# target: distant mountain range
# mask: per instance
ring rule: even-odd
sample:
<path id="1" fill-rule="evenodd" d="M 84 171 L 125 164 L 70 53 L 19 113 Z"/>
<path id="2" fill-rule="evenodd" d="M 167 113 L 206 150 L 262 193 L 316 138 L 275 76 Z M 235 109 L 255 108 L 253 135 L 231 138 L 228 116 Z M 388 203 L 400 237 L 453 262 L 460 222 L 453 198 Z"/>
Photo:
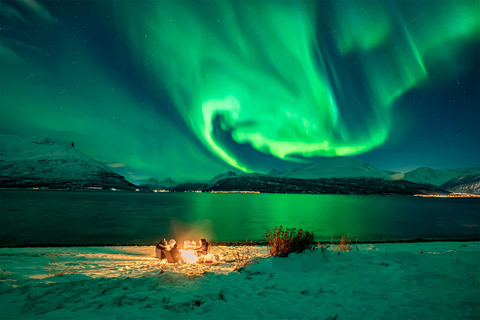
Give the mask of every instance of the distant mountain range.
<path id="1" fill-rule="evenodd" d="M 258 191 L 264 193 L 291 193 L 314 194 L 379 194 L 402 195 L 427 194 L 447 194 L 443 190 L 432 185 L 423 185 L 401 180 L 387 180 L 379 178 L 368 178 L 364 177 L 348 178 L 330 178 L 308 179 L 301 179 L 285 177 L 275 177 L 268 175 L 247 175 L 234 178 L 222 179 L 212 186 L 203 191 Z"/>
<path id="2" fill-rule="evenodd" d="M 181 183 L 170 189 L 174 191 L 251 191 L 301 193 L 318 193 L 395 194 L 435 193 L 450 192 L 479 193 L 480 168 L 450 169 L 441 170 L 424 167 L 419 168 L 403 174 L 397 172 L 378 169 L 371 165 L 357 160 L 343 157 L 325 158 L 315 163 L 305 165 L 285 171 L 274 169 L 267 174 L 254 173 L 238 175 L 231 171 L 217 176 L 208 181 Z"/>
<path id="3" fill-rule="evenodd" d="M 110 189 L 133 190 L 139 188 L 126 181 L 124 177 L 113 172 L 97 161 L 91 158 L 74 148 L 74 143 L 49 139 L 41 139 L 9 135 L 0 135 L 0 188 L 33 188 L 66 189 L 92 189 L 103 190 Z"/>
<path id="4" fill-rule="evenodd" d="M 270 174 L 279 177 L 285 177 L 301 179 L 335 178 L 355 178 L 362 177 L 388 179 L 396 172 L 382 170 L 378 169 L 367 163 L 353 159 L 344 157 L 334 157 L 332 158 L 323 158 L 314 163 L 298 167 L 286 172 L 274 171 L 273 174 L 271 170 Z"/>
<path id="5" fill-rule="evenodd" d="M 169 177 L 164 179 L 159 182 L 159 181 L 153 178 L 147 179 L 149 180 L 139 182 L 140 186 L 146 189 L 153 190 L 166 190 L 175 186 L 179 183 L 175 181 L 171 178 Z"/>
<path id="6" fill-rule="evenodd" d="M 421 167 L 404 174 L 396 172 L 378 169 L 367 163 L 346 157 L 322 158 L 316 162 L 284 171 L 273 169 L 267 174 L 258 173 L 238 174 L 232 171 L 220 174 L 209 180 L 203 181 L 192 181 L 180 183 L 169 177 L 159 181 L 153 178 L 138 183 L 142 188 L 151 190 L 164 189 L 174 191 L 255 191 L 279 193 L 400 194 L 459 192 L 480 194 L 480 168 L 446 169 L 441 170 L 425 167 Z M 121 176 L 113 172 L 95 160 L 75 149 L 73 143 L 48 139 L 40 139 L 7 135 L 0 135 L 0 187 L 19 187 L 74 188 L 116 189 L 131 190 L 139 187 L 128 182 Z"/>
<path id="7" fill-rule="evenodd" d="M 480 175 L 480 168 L 472 168 L 450 169 L 434 169 L 427 167 L 420 167 L 416 169 L 406 173 L 403 179 L 409 181 L 419 183 L 427 183 L 432 184 L 438 186 L 442 185 L 453 179 L 463 176 L 468 175 Z"/>
<path id="8" fill-rule="evenodd" d="M 305 165 L 285 171 L 274 169 L 267 174 L 256 173 L 238 175 L 231 171 L 217 176 L 208 181 L 179 183 L 170 190 L 175 191 L 256 191 L 276 193 L 338 193 L 343 194 L 347 193 L 364 194 L 425 194 L 450 192 L 475 193 L 480 194 L 480 168 L 450 169 L 441 170 L 424 167 L 419 168 L 403 174 L 397 172 L 378 169 L 367 163 L 343 157 L 321 159 L 315 163 Z"/>

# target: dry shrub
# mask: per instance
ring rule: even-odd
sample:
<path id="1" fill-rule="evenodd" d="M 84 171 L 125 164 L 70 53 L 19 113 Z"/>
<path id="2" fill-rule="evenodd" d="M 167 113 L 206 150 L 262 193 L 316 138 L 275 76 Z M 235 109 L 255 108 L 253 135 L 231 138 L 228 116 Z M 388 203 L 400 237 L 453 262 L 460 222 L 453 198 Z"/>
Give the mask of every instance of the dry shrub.
<path id="1" fill-rule="evenodd" d="M 334 249 L 334 251 L 350 251 L 352 250 L 352 246 L 351 245 L 352 241 L 349 236 L 346 237 L 344 236 L 343 235 L 341 241 L 336 244 L 337 245 Z M 333 241 L 332 239 L 332 243 L 333 245 Z M 358 243 L 358 240 L 357 241 Z"/>
<path id="2" fill-rule="evenodd" d="M 284 257 L 293 252 L 299 253 L 307 249 L 313 250 L 316 243 L 314 241 L 314 234 L 307 231 L 301 229 L 291 228 L 281 226 L 274 228 L 273 232 L 267 231 L 264 236 L 266 239 L 269 250 L 271 255 L 276 256 Z"/>

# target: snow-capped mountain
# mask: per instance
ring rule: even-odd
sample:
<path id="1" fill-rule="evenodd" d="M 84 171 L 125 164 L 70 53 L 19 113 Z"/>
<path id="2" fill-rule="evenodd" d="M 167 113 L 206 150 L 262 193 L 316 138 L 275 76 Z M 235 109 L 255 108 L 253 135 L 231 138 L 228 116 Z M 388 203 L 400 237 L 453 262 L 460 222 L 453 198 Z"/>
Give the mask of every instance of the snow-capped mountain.
<path id="1" fill-rule="evenodd" d="M 236 177 L 223 179 L 212 185 L 196 185 L 195 188 L 181 190 L 180 185 L 175 188 L 179 191 L 199 190 L 204 191 L 258 191 L 264 193 L 291 193 L 314 194 L 378 194 L 401 195 L 428 194 L 444 194 L 447 193 L 437 187 L 430 185 L 423 185 L 401 180 L 390 180 L 379 178 L 367 178 L 363 177 L 351 178 L 330 178 L 308 179 L 301 179 L 285 177 L 279 177 L 268 175 L 243 175 Z"/>
<path id="2" fill-rule="evenodd" d="M 284 173 L 271 170 L 270 175 L 287 177 L 291 178 L 306 179 L 333 178 L 355 178 L 359 177 L 372 178 L 380 178 L 389 180 L 395 172 L 382 170 L 378 169 L 367 163 L 357 160 L 344 157 L 336 157 L 332 158 L 327 158 L 319 159 L 317 162 L 298 167 Z"/>
<path id="3" fill-rule="evenodd" d="M 0 135 L 0 187 L 40 187 L 66 189 L 80 189 L 84 188 L 101 189 L 123 189 L 130 190 L 138 187 L 126 181 L 125 178 L 113 172 L 100 163 L 74 148 L 74 142 L 61 141 L 45 138 L 26 137 L 10 135 Z"/>
<path id="4" fill-rule="evenodd" d="M 156 178 L 151 178 L 145 181 L 143 181 L 139 183 L 142 187 L 150 190 L 165 189 L 169 189 L 174 187 L 179 184 L 178 183 L 169 177 L 159 182 Z"/>
<path id="5" fill-rule="evenodd" d="M 141 187 L 152 190 L 159 189 L 163 189 L 163 186 L 160 186 L 160 185 L 159 181 L 153 178 L 151 178 L 147 180 L 142 180 L 139 182 L 137 182 Z"/>
<path id="6" fill-rule="evenodd" d="M 213 186 L 213 183 L 207 182 L 203 182 L 199 181 L 201 182 L 190 182 L 180 183 L 177 185 L 171 188 L 170 190 L 178 192 L 191 191 L 203 191 L 208 189 Z"/>
<path id="7" fill-rule="evenodd" d="M 440 188 L 451 192 L 464 193 L 476 194 L 480 194 L 480 174 L 471 174 L 467 175 L 463 175 L 448 181 L 440 186 Z"/>
<path id="8" fill-rule="evenodd" d="M 392 179 L 395 172 L 378 169 L 366 163 L 348 158 L 339 157 L 322 159 L 315 163 L 292 169 L 288 171 L 271 170 L 268 174 L 260 174 L 256 173 L 236 175 L 233 171 L 218 175 L 207 183 L 203 182 L 179 184 L 172 190 L 177 191 L 259 191 L 263 193 L 301 193 L 324 194 L 395 194 L 402 195 L 425 194 L 439 194 L 446 193 L 434 186 L 417 184 L 411 182 Z"/>
<path id="9" fill-rule="evenodd" d="M 213 183 L 219 182 L 218 181 L 223 179 L 232 177 L 236 177 L 237 175 L 236 173 L 232 171 L 228 171 L 228 172 L 221 174 L 218 175 L 213 178 L 208 182 Z"/>
<path id="10" fill-rule="evenodd" d="M 268 175 L 273 176 L 280 176 L 285 174 L 286 173 L 285 171 L 281 171 L 276 169 L 272 169 L 268 174 Z"/>
<path id="11" fill-rule="evenodd" d="M 220 174 L 211 179 L 207 181 L 188 181 L 183 183 L 179 183 L 174 186 L 173 186 L 168 189 L 175 191 L 193 191 L 206 190 L 211 187 L 216 183 L 221 180 L 228 178 L 234 178 L 238 177 L 236 173 L 232 171 L 228 171 L 228 172 Z"/>
<path id="12" fill-rule="evenodd" d="M 425 184 L 426 183 L 435 185 L 439 186 L 453 179 L 457 178 L 461 176 L 475 174 L 480 174 L 480 168 L 475 168 L 445 169 L 435 169 L 427 167 L 420 167 L 416 169 L 408 172 L 404 176 L 403 180 L 411 181 L 412 182 Z"/>
<path id="13" fill-rule="evenodd" d="M 159 184 L 168 188 L 174 187 L 174 186 L 178 185 L 178 182 L 169 177 L 166 178 L 159 182 Z"/>

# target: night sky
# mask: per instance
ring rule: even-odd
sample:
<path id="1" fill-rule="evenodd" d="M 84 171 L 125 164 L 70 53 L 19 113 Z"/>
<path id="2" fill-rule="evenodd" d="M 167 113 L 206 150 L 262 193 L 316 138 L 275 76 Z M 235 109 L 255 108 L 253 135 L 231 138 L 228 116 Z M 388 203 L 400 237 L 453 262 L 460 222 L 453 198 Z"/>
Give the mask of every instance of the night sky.
<path id="1" fill-rule="evenodd" d="M 286 169 L 327 156 L 351 156 L 382 169 L 405 171 L 424 165 L 436 168 L 480 166 L 480 1 L 192 1 L 55 1 L 19 0 L 0 2 L 0 132 L 75 141 L 75 147 L 135 182 L 144 178 L 204 179 L 228 170 L 269 172 L 272 168 Z"/>

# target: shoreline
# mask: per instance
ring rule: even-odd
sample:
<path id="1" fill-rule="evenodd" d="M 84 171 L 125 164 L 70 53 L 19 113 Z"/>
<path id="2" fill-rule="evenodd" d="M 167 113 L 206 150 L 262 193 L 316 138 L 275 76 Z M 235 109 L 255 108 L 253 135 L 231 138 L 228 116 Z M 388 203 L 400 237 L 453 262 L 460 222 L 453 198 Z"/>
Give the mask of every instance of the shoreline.
<path id="1" fill-rule="evenodd" d="M 287 195 L 292 194 L 315 195 L 343 195 L 350 196 L 348 195 L 367 196 L 401 196 L 412 197 L 435 198 L 480 198 L 480 194 L 459 193 L 455 192 L 445 191 L 442 193 L 408 194 L 400 193 L 390 193 L 386 192 L 372 193 L 351 192 L 343 193 L 320 193 L 298 192 L 264 192 L 248 190 L 241 191 L 243 190 L 224 191 L 220 190 L 210 191 L 192 190 L 188 191 L 156 190 L 144 189 L 141 187 L 130 189 L 119 189 L 115 188 L 107 189 L 50 189 L 38 187 L 12 188 L 0 187 L 0 190 L 9 191 L 49 191 L 72 192 L 98 192 L 119 193 L 117 192 L 126 193 L 157 193 L 161 194 L 172 193 L 215 194 L 280 194 Z"/>
<path id="2" fill-rule="evenodd" d="M 157 243 L 145 244 L 104 244 L 100 243 L 98 244 L 41 244 L 19 245 L 0 245 L 0 249 L 17 248 L 59 248 L 63 247 L 67 248 L 82 247 L 146 247 L 155 246 Z M 429 239 L 418 238 L 412 239 L 390 240 L 354 241 L 352 240 L 351 245 L 362 244 L 400 244 L 423 243 L 446 242 L 476 242 L 480 241 L 480 236 L 477 238 L 453 238 L 445 239 L 447 238 Z M 221 241 L 215 242 L 213 241 L 208 243 L 213 247 L 216 246 L 266 246 L 268 242 L 264 241 Z M 332 241 L 316 241 L 317 244 L 328 245 L 332 244 Z M 337 244 L 341 238 L 339 239 L 334 239 L 333 245 Z"/>

